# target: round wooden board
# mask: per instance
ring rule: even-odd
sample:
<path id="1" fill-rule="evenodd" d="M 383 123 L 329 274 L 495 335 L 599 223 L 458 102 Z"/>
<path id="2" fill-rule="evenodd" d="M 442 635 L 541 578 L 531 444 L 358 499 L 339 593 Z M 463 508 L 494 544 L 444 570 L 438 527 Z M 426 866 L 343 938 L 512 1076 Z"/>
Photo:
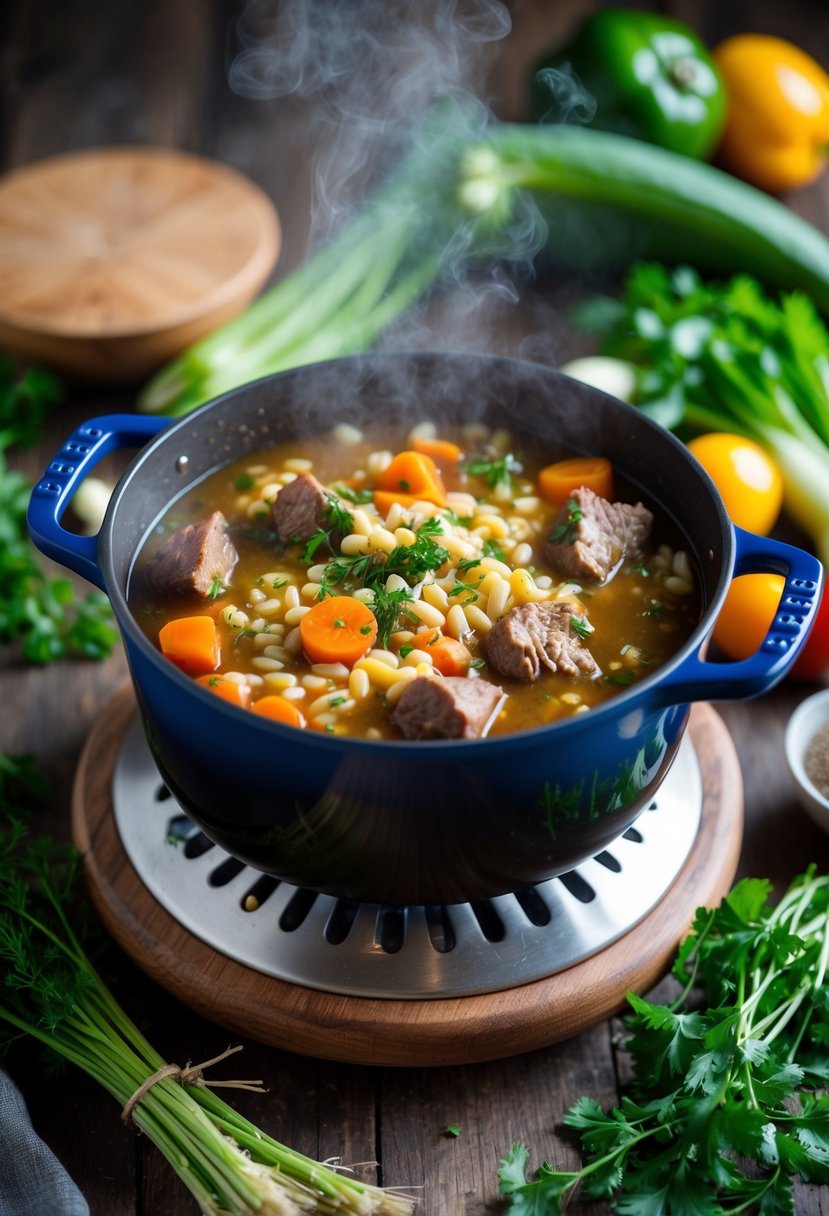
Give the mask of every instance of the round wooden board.
<path id="1" fill-rule="evenodd" d="M 253 182 L 223 164 L 169 149 L 133 147 L 87 150 L 50 158 L 16 169 L 0 180 L 0 343 L 70 375 L 116 382 L 139 378 L 239 312 L 263 286 L 278 257 L 281 230 L 273 203 Z"/>
<path id="2" fill-rule="evenodd" d="M 189 933 L 157 903 L 138 878 L 120 843 L 112 808 L 112 780 L 120 745 L 136 708 L 132 688 L 118 692 L 97 720 L 81 755 L 73 793 L 73 830 L 76 846 L 83 852 L 92 899 L 106 927 L 124 949 L 148 975 L 202 1015 L 235 1032 L 293 1052 L 351 1063 L 400 1066 L 431 1066 L 485 1061 L 516 1054 L 564 1040 L 622 1009 L 628 989 L 645 992 L 665 973 L 697 907 L 716 905 L 729 889 L 737 867 L 743 828 L 742 774 L 734 747 L 722 720 L 708 704 L 694 706 L 689 727 L 701 768 L 704 793 L 701 828 L 684 868 L 658 906 L 628 934 L 587 960 L 559 974 L 500 992 L 465 997 L 413 1001 L 355 998 L 308 989 L 263 975 L 233 961 Z"/>

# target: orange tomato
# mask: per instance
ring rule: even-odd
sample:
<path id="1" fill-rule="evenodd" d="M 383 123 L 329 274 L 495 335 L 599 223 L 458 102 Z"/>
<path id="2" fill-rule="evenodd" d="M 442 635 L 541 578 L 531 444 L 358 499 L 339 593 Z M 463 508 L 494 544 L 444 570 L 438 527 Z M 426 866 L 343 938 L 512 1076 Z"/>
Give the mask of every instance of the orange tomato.
<path id="1" fill-rule="evenodd" d="M 761 189 L 776 193 L 796 189 L 817 177 L 825 165 L 829 140 L 829 76 L 809 54 L 783 39 L 757 34 L 741 34 L 726 40 L 713 50 L 713 57 L 721 73 L 728 97 L 726 128 L 716 156 L 725 168 Z"/>
<path id="2" fill-rule="evenodd" d="M 747 659 L 758 650 L 768 632 L 777 611 L 785 582 L 783 576 L 761 573 L 740 576 L 733 580 L 713 630 L 713 640 L 728 658 L 735 660 Z"/>
<path id="3" fill-rule="evenodd" d="M 734 434 L 715 432 L 696 437 L 688 443 L 688 449 L 704 467 L 714 482 L 723 500 L 727 512 L 733 524 L 764 536 L 770 531 L 778 517 L 783 501 L 783 481 L 776 464 L 760 446 L 748 439 Z"/>

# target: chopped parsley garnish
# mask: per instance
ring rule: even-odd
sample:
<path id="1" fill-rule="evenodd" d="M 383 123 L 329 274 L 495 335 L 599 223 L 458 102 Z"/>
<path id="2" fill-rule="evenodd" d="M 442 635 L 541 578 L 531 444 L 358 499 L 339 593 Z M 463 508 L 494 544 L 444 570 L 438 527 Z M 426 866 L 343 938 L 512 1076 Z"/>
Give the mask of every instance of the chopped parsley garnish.
<path id="1" fill-rule="evenodd" d="M 373 626 L 370 624 L 365 624 L 360 629 L 360 633 L 364 635 L 368 635 L 372 632 Z"/>
<path id="2" fill-rule="evenodd" d="M 302 561 L 307 565 L 313 564 L 315 555 L 318 549 L 324 544 L 329 544 L 329 533 L 320 527 L 307 541 L 302 556 Z"/>
<path id="3" fill-rule="evenodd" d="M 237 491 L 246 491 L 254 488 L 256 483 L 254 478 L 248 474 L 239 474 L 234 481 L 234 486 Z"/>
<path id="4" fill-rule="evenodd" d="M 336 628 L 345 628 L 345 620 L 342 618 L 336 618 L 333 622 L 333 626 Z"/>
<path id="5" fill-rule="evenodd" d="M 331 531 L 338 531 L 347 534 L 352 530 L 354 522 L 352 513 L 343 506 L 336 496 L 326 493 L 328 504 L 322 512 L 331 526 Z"/>
<path id="6" fill-rule="evenodd" d="M 208 680 L 208 684 L 210 687 L 214 687 L 218 685 L 219 681 L 219 677 L 214 675 Z"/>
<path id="7" fill-rule="evenodd" d="M 285 578 L 278 578 L 272 582 L 272 589 L 277 590 L 287 585 L 289 579 Z"/>
<path id="8" fill-rule="evenodd" d="M 485 659 L 479 656 L 471 659 L 469 666 L 476 670 L 481 670 L 485 665 Z"/>
<path id="9" fill-rule="evenodd" d="M 511 452 L 502 457 L 493 459 L 484 457 L 472 457 L 465 465 L 466 472 L 474 476 L 481 476 L 493 490 L 502 485 L 511 491 L 513 483 L 513 475 L 522 472 L 522 465 Z"/>
<path id="10" fill-rule="evenodd" d="M 405 644 L 399 648 L 399 657 L 404 660 L 415 648 L 412 644 Z"/>
<path id="11" fill-rule="evenodd" d="M 207 599 L 214 599 L 222 595 L 227 591 L 227 587 L 221 578 L 217 576 L 213 580 L 206 594 Z"/>
<path id="12" fill-rule="evenodd" d="M 455 526 L 468 528 L 473 521 L 474 516 L 460 516 L 450 508 L 446 507 L 442 509 L 442 516 Z"/>
<path id="13" fill-rule="evenodd" d="M 659 619 L 664 615 L 665 605 L 660 601 L 655 599 L 651 599 L 650 604 L 643 614 L 644 616 Z"/>
<path id="14" fill-rule="evenodd" d="M 632 567 L 632 572 L 640 575 L 641 577 L 646 578 L 650 577 L 650 570 L 643 564 Z"/>
<path id="15" fill-rule="evenodd" d="M 410 482 L 405 479 L 401 479 L 398 484 L 400 489 L 405 492 L 410 492 L 411 488 Z"/>
<path id="16" fill-rule="evenodd" d="M 253 638 L 257 636 L 257 631 L 243 627 L 234 637 L 234 645 L 236 645 L 242 640 L 246 638 Z"/>
<path id="17" fill-rule="evenodd" d="M 619 671 L 606 675 L 604 678 L 607 683 L 619 685 L 628 685 L 634 681 L 634 671 Z"/>
<path id="18" fill-rule="evenodd" d="M 483 555 L 502 562 L 506 561 L 504 551 L 495 540 L 489 539 L 484 542 L 483 549 Z"/>
<path id="19" fill-rule="evenodd" d="M 578 531 L 578 524 L 583 518 L 583 512 L 576 499 L 568 499 L 566 503 L 567 515 L 566 520 L 556 526 L 550 534 L 548 539 L 552 543 L 562 543 L 566 542 L 573 546 L 576 542 Z"/>
<path id="20" fill-rule="evenodd" d="M 448 1124 L 443 1130 L 445 1135 L 449 1137 L 456 1138 L 460 1136 L 461 1132 L 460 1126 L 456 1124 Z"/>
<path id="21" fill-rule="evenodd" d="M 347 698 L 341 695 L 333 698 L 329 698 L 329 705 L 332 707 L 337 707 L 341 705 L 345 704 Z"/>
<path id="22" fill-rule="evenodd" d="M 401 618 L 413 621 L 417 619 L 408 607 L 413 602 L 410 590 L 401 588 L 390 592 L 380 585 L 374 588 L 374 600 L 369 606 L 375 617 L 377 623 L 378 639 L 382 647 L 388 646 L 391 633 L 398 629 Z"/>
<path id="23" fill-rule="evenodd" d="M 357 489 L 345 485 L 341 483 L 336 483 L 333 488 L 337 496 L 356 505 L 360 505 L 368 503 L 373 500 L 373 490 L 368 488 L 362 489 Z"/>
<path id="24" fill-rule="evenodd" d="M 583 639 L 587 638 L 593 631 L 590 626 L 584 618 L 573 616 L 570 621 L 570 625 L 573 631 L 579 635 Z"/>
<path id="25" fill-rule="evenodd" d="M 481 564 L 481 558 L 466 558 L 457 563 L 457 570 L 461 572 L 466 572 L 477 567 Z"/>

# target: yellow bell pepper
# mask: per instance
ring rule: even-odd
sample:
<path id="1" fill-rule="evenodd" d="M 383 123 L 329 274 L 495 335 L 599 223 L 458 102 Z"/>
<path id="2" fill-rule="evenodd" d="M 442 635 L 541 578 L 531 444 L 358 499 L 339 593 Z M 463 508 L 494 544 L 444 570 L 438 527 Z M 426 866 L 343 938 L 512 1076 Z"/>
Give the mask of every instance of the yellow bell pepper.
<path id="1" fill-rule="evenodd" d="M 728 98 L 726 126 L 717 154 L 718 163 L 737 176 L 766 191 L 780 193 L 800 187 L 816 178 L 824 167 L 829 149 L 829 75 L 805 51 L 782 39 L 766 35 L 742 34 L 723 41 L 712 53 L 723 78 Z"/>

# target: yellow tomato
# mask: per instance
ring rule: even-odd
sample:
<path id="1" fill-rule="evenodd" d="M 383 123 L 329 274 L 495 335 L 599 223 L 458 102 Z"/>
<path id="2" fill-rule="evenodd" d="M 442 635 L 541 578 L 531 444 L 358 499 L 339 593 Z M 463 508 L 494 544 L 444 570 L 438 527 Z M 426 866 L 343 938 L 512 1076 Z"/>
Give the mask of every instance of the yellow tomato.
<path id="1" fill-rule="evenodd" d="M 829 138 L 829 78 L 823 68 L 807 53 L 787 41 L 767 35 L 741 34 L 726 40 L 712 52 L 723 79 L 728 97 L 726 128 L 716 157 L 725 168 L 761 189 L 776 193 L 797 188 L 816 178 L 825 165 Z"/>
<path id="2" fill-rule="evenodd" d="M 726 656 L 733 660 L 747 659 L 758 650 L 772 623 L 780 601 L 785 581 L 782 576 L 764 573 L 741 576 L 733 580 L 713 631 L 713 640 Z"/>
<path id="3" fill-rule="evenodd" d="M 751 440 L 733 434 L 716 432 L 699 436 L 688 443 L 688 448 L 704 467 L 716 485 L 732 522 L 738 526 L 762 535 L 768 534 L 777 519 L 783 500 L 783 485 L 780 473 L 774 462 L 762 448 Z"/>

